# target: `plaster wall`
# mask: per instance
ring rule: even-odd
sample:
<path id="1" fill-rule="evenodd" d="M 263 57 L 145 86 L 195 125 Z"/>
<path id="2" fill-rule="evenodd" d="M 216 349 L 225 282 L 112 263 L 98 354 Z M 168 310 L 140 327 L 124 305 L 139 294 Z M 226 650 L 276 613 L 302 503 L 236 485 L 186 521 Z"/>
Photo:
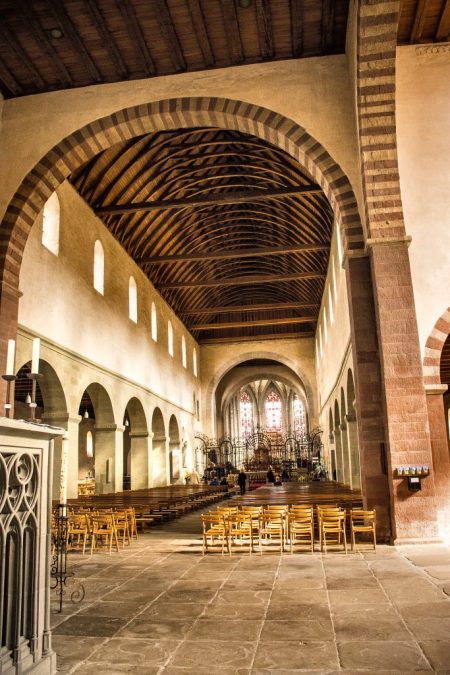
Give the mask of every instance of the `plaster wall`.
<path id="1" fill-rule="evenodd" d="M 163 99 L 187 96 L 213 96 L 245 101 L 271 109 L 297 122 L 319 141 L 347 175 L 356 193 L 360 195 L 360 182 L 358 165 L 355 161 L 357 150 L 353 103 L 345 55 L 340 55 L 251 65 L 197 73 L 187 73 L 151 79 L 93 86 L 13 99 L 3 102 L 0 138 L 2 150 L 0 161 L 0 218 L 21 181 L 43 155 L 64 137 L 88 123 L 124 108 Z"/>
<path id="2" fill-rule="evenodd" d="M 59 255 L 54 255 L 42 245 L 42 213 L 34 226 L 26 244 L 20 279 L 19 323 L 33 333 L 129 381 L 180 408 L 191 411 L 194 391 L 198 389 L 199 383 L 193 372 L 193 350 L 198 351 L 198 345 L 141 271 L 69 183 L 65 182 L 58 188 L 61 210 Z M 93 288 L 94 243 L 97 239 L 101 241 L 105 256 L 105 275 L 104 296 Z M 129 279 L 131 275 L 136 279 L 138 302 L 138 323 L 129 319 L 128 302 Z M 151 339 L 150 317 L 152 300 L 155 302 L 157 312 L 158 342 Z M 167 331 L 168 319 L 172 323 L 174 334 L 174 357 L 169 356 Z M 182 367 L 181 346 L 182 335 L 186 338 L 187 354 L 187 368 Z M 71 412 L 77 414 L 79 398 L 71 402 Z M 76 396 L 83 394 L 75 387 Z"/>
<path id="3" fill-rule="evenodd" d="M 448 159 L 450 152 L 450 44 L 436 45 L 404 46 L 397 49 L 396 87 L 398 152 L 401 190 L 407 234 L 413 238 L 409 249 L 421 351 L 424 356 L 425 343 L 435 324 L 450 304 L 450 166 Z"/>
<path id="4" fill-rule="evenodd" d="M 260 341 L 253 341 L 215 345 L 204 345 L 200 346 L 201 354 L 202 416 L 206 435 L 214 437 L 217 433 L 214 422 L 216 416 L 215 403 L 215 394 L 223 377 L 238 364 L 249 360 L 262 358 L 275 360 L 286 366 L 297 375 L 303 385 L 305 391 L 311 426 L 317 425 L 318 419 L 318 403 L 314 357 L 314 338 L 303 338 L 301 339 L 287 339 Z"/>
<path id="5" fill-rule="evenodd" d="M 319 409 L 322 410 L 335 387 L 340 374 L 343 361 L 346 356 L 350 339 L 350 323 L 347 290 L 346 277 L 342 264 L 341 256 L 335 231 L 330 252 L 330 258 L 316 333 L 315 344 L 315 358 L 319 399 Z M 331 298 L 331 312 L 330 309 L 330 296 Z"/>

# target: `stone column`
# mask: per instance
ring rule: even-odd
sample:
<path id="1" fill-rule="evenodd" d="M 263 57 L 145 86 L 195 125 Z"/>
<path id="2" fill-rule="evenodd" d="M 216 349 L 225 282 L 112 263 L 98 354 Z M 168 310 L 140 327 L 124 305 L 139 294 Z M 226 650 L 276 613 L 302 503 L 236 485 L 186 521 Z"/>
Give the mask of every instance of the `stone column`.
<path id="1" fill-rule="evenodd" d="M 151 453 L 151 444 L 148 432 L 131 432 L 130 433 L 131 446 L 130 450 L 131 458 L 131 490 L 149 487 L 149 457 Z"/>
<path id="2" fill-rule="evenodd" d="M 353 489 L 360 489 L 361 484 L 359 454 L 356 415 L 354 414 L 347 414 L 345 417 L 347 429 L 347 434 L 349 455 L 350 475 L 350 487 Z"/>
<path id="3" fill-rule="evenodd" d="M 329 444 L 330 466 L 329 468 L 330 472 L 330 479 L 334 480 L 334 472 L 336 471 L 337 476 L 336 460 L 335 441 L 334 433 L 330 433 L 329 436 L 330 446 Z"/>
<path id="4" fill-rule="evenodd" d="M 336 480 L 341 483 L 344 483 L 344 468 L 342 452 L 341 434 L 340 425 L 337 425 L 334 430 L 335 447 L 336 467 Z"/>
<path id="5" fill-rule="evenodd" d="M 436 496 L 438 511 L 438 524 L 440 536 L 448 537 L 450 533 L 450 461 L 447 424 L 443 398 L 449 386 L 446 385 L 429 384 L 425 386 L 430 433 L 433 469 L 435 478 Z"/>
<path id="6" fill-rule="evenodd" d="M 66 492 L 68 499 L 73 499 L 78 497 L 78 485 L 79 475 L 78 471 L 79 459 L 79 425 L 81 420 L 81 416 L 58 412 L 43 414 L 43 422 L 52 426 L 60 427 L 66 430 L 65 438 L 68 438 L 68 455 L 65 470 Z M 63 446 L 62 437 L 55 440 L 54 447 L 53 482 L 52 498 L 59 501 L 61 485 L 63 464 Z"/>
<path id="7" fill-rule="evenodd" d="M 343 475 L 343 483 L 348 486 L 350 486 L 350 479 L 351 473 L 350 466 L 349 451 L 347 431 L 347 427 L 345 421 L 344 421 L 339 425 L 340 433 L 341 451 L 342 455 Z"/>
<path id="8" fill-rule="evenodd" d="M 123 436 L 124 426 L 114 424 L 110 424 L 99 427 L 95 426 L 95 471 L 96 493 L 99 494 L 112 493 L 122 490 L 123 484 Z"/>
<path id="9" fill-rule="evenodd" d="M 401 465 L 417 466 L 432 465 L 432 459 L 427 407 L 422 370 L 422 365 L 408 252 L 409 241 L 405 238 L 390 239 L 382 238 L 367 241 L 371 256 L 372 273 L 384 390 L 384 404 L 386 415 L 386 435 L 388 442 L 387 464 L 391 501 L 393 508 L 394 541 L 398 543 L 433 539 L 437 537 L 437 520 L 434 473 L 422 481 L 422 490 L 413 494 L 408 491 L 407 479 L 394 479 L 395 467 Z"/>
<path id="10" fill-rule="evenodd" d="M 152 457 L 151 461 L 152 469 L 152 487 L 163 486 L 168 485 L 167 472 L 168 471 L 167 464 L 168 464 L 167 457 L 167 441 L 166 436 L 153 435 L 152 442 Z"/>
<path id="11" fill-rule="evenodd" d="M 377 527 L 378 535 L 381 540 L 389 540 L 391 536 L 390 506 L 390 497 L 385 465 L 385 438 L 383 398 L 375 311 L 373 296 L 370 262 L 367 256 L 350 257 L 346 255 L 345 266 L 348 292 L 354 371 L 358 437 L 360 456 L 362 490 L 365 508 L 377 510 Z"/>

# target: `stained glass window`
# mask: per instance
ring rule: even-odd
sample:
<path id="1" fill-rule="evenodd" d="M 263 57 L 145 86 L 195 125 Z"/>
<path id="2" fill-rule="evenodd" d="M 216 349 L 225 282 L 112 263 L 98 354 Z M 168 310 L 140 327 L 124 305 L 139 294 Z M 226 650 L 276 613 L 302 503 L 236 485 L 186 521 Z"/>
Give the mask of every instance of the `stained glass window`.
<path id="1" fill-rule="evenodd" d="M 253 433 L 253 409 L 252 402 L 248 393 L 244 391 L 241 396 L 240 401 L 240 414 L 241 436 L 245 438 Z"/>
<path id="2" fill-rule="evenodd" d="M 268 429 L 277 431 L 281 431 L 282 413 L 282 404 L 281 400 L 279 396 L 276 392 L 272 391 L 267 395 L 265 402 L 266 424 Z"/>
<path id="3" fill-rule="evenodd" d="M 294 426 L 294 430 L 296 434 L 302 436 L 306 434 L 306 418 L 304 405 L 296 393 L 293 398 L 293 410 Z"/>

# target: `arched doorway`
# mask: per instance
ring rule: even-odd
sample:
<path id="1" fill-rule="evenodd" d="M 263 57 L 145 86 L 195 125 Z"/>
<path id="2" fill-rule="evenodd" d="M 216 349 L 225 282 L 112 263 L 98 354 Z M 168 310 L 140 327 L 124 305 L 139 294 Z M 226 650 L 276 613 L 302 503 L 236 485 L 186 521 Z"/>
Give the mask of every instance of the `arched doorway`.
<path id="1" fill-rule="evenodd" d="M 91 383 L 85 390 L 81 397 L 79 411 L 83 433 L 86 426 L 86 437 L 89 430 L 92 434 L 94 447 L 94 464 L 95 492 L 98 494 L 114 492 L 122 489 L 122 435 L 115 422 L 111 400 L 105 388 L 100 383 Z"/>
<path id="2" fill-rule="evenodd" d="M 124 441 L 123 446 L 124 468 L 123 466 L 124 476 L 130 476 L 130 489 L 136 489 L 149 487 L 149 435 L 146 417 L 142 404 L 135 396 L 128 402 L 124 416 Z"/>
<path id="3" fill-rule="evenodd" d="M 87 390 L 83 394 L 79 406 L 78 413 L 80 420 L 78 431 L 78 495 L 89 494 L 95 493 L 95 438 L 96 434 L 95 427 L 96 423 L 94 406 Z"/>
<path id="4" fill-rule="evenodd" d="M 152 417 L 151 429 L 152 431 L 152 460 L 151 464 L 152 470 L 152 484 L 154 487 L 167 485 L 166 439 L 166 435 L 163 415 L 159 408 L 155 408 Z"/>

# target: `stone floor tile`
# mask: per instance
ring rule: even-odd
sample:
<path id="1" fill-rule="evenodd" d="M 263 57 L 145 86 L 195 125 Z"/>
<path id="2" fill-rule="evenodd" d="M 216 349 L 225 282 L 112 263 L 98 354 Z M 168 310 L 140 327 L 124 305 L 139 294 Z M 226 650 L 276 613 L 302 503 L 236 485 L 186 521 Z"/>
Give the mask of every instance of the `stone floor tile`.
<path id="1" fill-rule="evenodd" d="M 410 619 L 404 616 L 405 621 L 408 627 L 412 632 L 417 640 L 421 641 L 446 640 L 450 637 L 450 617 L 445 618 L 441 617 L 423 617 L 419 619 Z"/>
<path id="2" fill-rule="evenodd" d="M 297 640 L 295 641 L 281 641 L 261 642 L 258 646 L 254 662 L 253 672 L 263 669 L 263 673 L 267 668 L 269 672 L 280 673 L 284 669 L 291 671 L 302 669 L 312 673 L 319 669 L 327 669 L 338 668 L 338 662 L 335 644 L 332 642 L 306 642 Z"/>
<path id="3" fill-rule="evenodd" d="M 215 673 L 217 668 L 239 669 L 240 668 L 250 668 L 252 662 L 255 649 L 255 644 L 252 642 L 237 642 L 199 641 L 191 641 L 185 640 L 175 654 L 169 665 L 175 667 L 180 666 L 194 669 L 197 673 L 199 668 L 205 668 L 206 662 L 208 667 L 209 673 Z"/>
<path id="4" fill-rule="evenodd" d="M 140 609 L 141 605 L 133 602 L 110 601 L 106 602 L 102 600 L 90 605 L 79 611 L 78 616 L 116 617 L 126 619 L 132 618 Z"/>
<path id="5" fill-rule="evenodd" d="M 57 668 L 58 672 L 69 672 L 74 666 L 88 657 L 99 647 L 105 642 L 105 638 L 95 637 L 79 637 L 75 640 L 68 636 L 64 635 L 58 635 L 52 634 L 52 648 L 57 654 Z"/>
<path id="6" fill-rule="evenodd" d="M 404 580 L 394 581 L 390 579 L 380 579 L 380 583 L 391 601 L 397 603 L 409 603 L 414 604 L 419 603 L 440 601 L 444 598 L 442 591 L 433 584 L 428 581 L 421 578 L 416 578 L 410 581 Z"/>
<path id="7" fill-rule="evenodd" d="M 170 592 L 187 591 L 191 592 L 204 591 L 210 591 L 215 592 L 223 585 L 223 579 L 210 580 L 208 579 L 199 579 L 195 580 L 182 578 L 173 583 L 170 587 Z"/>
<path id="8" fill-rule="evenodd" d="M 266 619 L 273 620 L 312 619 L 330 619 L 329 605 L 324 603 L 320 604 L 303 604 L 301 600 L 292 602 L 271 600 L 268 609 Z"/>
<path id="9" fill-rule="evenodd" d="M 344 577 L 340 576 L 328 575 L 326 578 L 326 585 L 329 590 L 361 589 L 370 588 L 379 588 L 379 585 L 377 581 L 374 577 L 369 575 L 352 577 L 352 576 Z"/>
<path id="10" fill-rule="evenodd" d="M 116 664 L 112 665 L 108 664 L 107 673 L 109 675 L 121 675 L 124 673 L 135 673 L 135 675 L 158 675 L 160 668 L 159 666 L 150 667 L 147 665 L 137 665 L 131 663 L 127 664 Z M 77 675 L 100 675 L 105 672 L 103 663 L 88 662 L 82 665 L 76 671 Z"/>
<path id="11" fill-rule="evenodd" d="M 408 641 L 411 637 L 404 624 L 398 616 L 393 608 L 382 605 L 372 605 L 364 607 L 346 606 L 334 607 L 333 618 L 335 631 L 338 641 L 375 641 L 379 640 Z"/>
<path id="12" fill-rule="evenodd" d="M 344 670 L 350 668 L 362 669 L 378 673 L 381 669 L 389 671 L 411 672 L 432 670 L 415 642 L 382 640 L 378 641 L 338 642 L 338 648 L 341 664 Z"/>
<path id="13" fill-rule="evenodd" d="M 53 633 L 56 635 L 62 635 L 94 637 L 111 637 L 126 624 L 127 620 L 122 618 L 114 617 L 82 616 L 76 615 L 69 618 L 65 621 L 57 626 Z"/>
<path id="14" fill-rule="evenodd" d="M 314 577 L 298 576 L 295 580 L 295 588 L 298 590 L 318 590 L 325 589 L 326 587 L 325 577 Z M 278 576 L 274 585 L 274 589 L 279 590 L 287 590 L 292 589 L 293 583 L 292 579 L 280 579 Z"/>
<path id="15" fill-rule="evenodd" d="M 161 675 L 211 675 L 211 669 L 207 666 L 202 667 L 198 666 L 194 667 L 194 668 L 178 666 L 171 666 L 169 665 L 162 670 Z M 214 666 L 214 675 L 250 675 L 251 672 L 249 668 L 234 668 Z"/>
<path id="16" fill-rule="evenodd" d="M 238 641 L 256 641 L 262 629 L 262 619 L 257 620 L 247 619 L 239 619 L 209 618 L 203 617 L 198 620 L 190 631 L 186 638 L 191 641 L 195 640 Z"/>
<path id="17" fill-rule="evenodd" d="M 249 590 L 245 591 L 240 590 L 234 591 L 228 591 L 220 590 L 215 599 L 215 603 L 232 604 L 255 605 L 266 606 L 270 598 L 270 591 Z"/>
<path id="18" fill-rule="evenodd" d="M 131 602 L 136 603 L 137 606 L 143 607 L 154 600 L 165 591 L 160 589 L 149 590 L 143 589 L 140 591 L 137 589 L 120 588 L 101 596 L 101 600 L 105 602 L 112 601 L 117 601 L 118 596 L 124 599 L 126 598 L 127 602 Z M 86 600 L 88 597 L 86 594 Z"/>
<path id="19" fill-rule="evenodd" d="M 446 669 L 450 671 L 450 635 L 447 640 L 433 640 L 420 642 L 420 645 L 431 665 L 437 670 L 444 670 Z"/>
<path id="20" fill-rule="evenodd" d="M 205 608 L 204 616 L 207 618 L 213 618 L 215 617 L 225 619 L 262 619 L 265 617 L 267 605 L 265 604 L 251 604 L 247 605 L 243 604 L 236 604 L 220 602 L 213 602 Z"/>
<path id="21" fill-rule="evenodd" d="M 329 590 L 329 601 L 332 608 L 347 605 L 387 604 L 389 604 L 389 600 L 380 588 L 363 588 L 365 589 L 355 588 L 357 589 L 333 590 Z"/>
<path id="22" fill-rule="evenodd" d="M 333 640 L 333 629 L 331 621 L 329 617 L 311 618 L 300 619 L 300 614 L 296 620 L 266 620 L 260 638 L 261 642 L 307 640 L 322 641 Z"/>
<path id="23" fill-rule="evenodd" d="M 90 656 L 87 661 L 102 665 L 97 672 L 109 672 L 110 665 L 119 666 L 123 665 L 148 666 L 148 667 L 161 666 L 165 665 L 171 655 L 179 645 L 180 641 L 170 640 L 153 640 L 122 638 L 112 638 Z"/>
<path id="24" fill-rule="evenodd" d="M 271 603 L 284 603 L 288 604 L 292 602 L 298 604 L 322 604 L 327 602 L 327 591 L 318 589 L 316 590 L 306 590 L 295 587 L 290 590 L 279 590 L 279 586 L 275 584 L 271 597 L 270 596 Z"/>
<path id="25" fill-rule="evenodd" d="M 205 603 L 210 601 L 216 596 L 216 591 L 204 591 L 197 588 L 192 590 L 167 590 L 161 597 L 164 602 L 176 603 L 179 602 L 184 604 L 189 602 L 198 603 Z"/>
<path id="26" fill-rule="evenodd" d="M 162 639 L 165 640 L 170 639 L 179 640 L 183 639 L 192 627 L 195 620 L 194 618 L 184 619 L 173 619 L 159 618 L 156 620 L 149 617 L 140 615 L 125 626 L 117 633 L 117 638 L 140 638 L 156 640 Z"/>
<path id="27" fill-rule="evenodd" d="M 401 605 L 397 608 L 405 620 L 432 618 L 436 618 L 440 617 L 445 618 L 450 618 L 450 600 L 443 600 L 441 601 L 426 603 L 419 603 L 412 605 Z"/>
<path id="28" fill-rule="evenodd" d="M 184 619 L 197 618 L 201 615 L 205 608 L 205 604 L 201 603 L 169 603 L 159 600 L 157 600 L 146 608 L 140 615 L 140 617 L 156 621 L 170 619 Z"/>

